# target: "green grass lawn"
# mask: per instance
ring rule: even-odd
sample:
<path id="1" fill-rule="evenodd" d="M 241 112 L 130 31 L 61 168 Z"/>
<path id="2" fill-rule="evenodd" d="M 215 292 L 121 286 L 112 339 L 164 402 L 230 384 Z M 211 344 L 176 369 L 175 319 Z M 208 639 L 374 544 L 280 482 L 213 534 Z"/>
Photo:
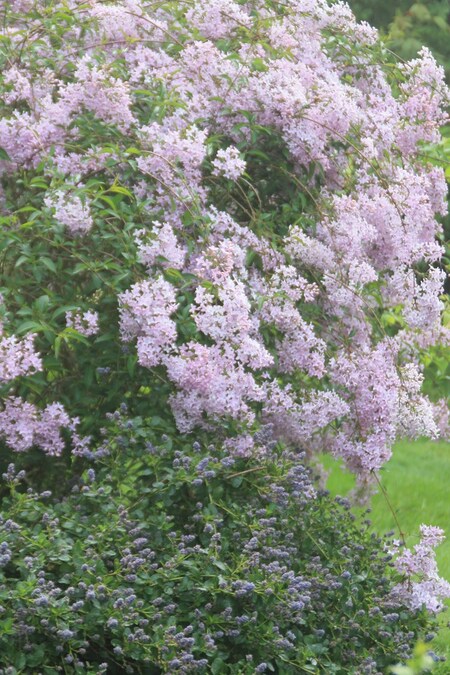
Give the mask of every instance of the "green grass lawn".
<path id="1" fill-rule="evenodd" d="M 442 442 L 417 441 L 398 443 L 394 450 L 393 457 L 380 474 L 381 479 L 405 536 L 408 546 L 417 543 L 419 525 L 423 523 L 441 526 L 446 533 L 447 539 L 437 552 L 437 558 L 441 575 L 450 580 L 450 444 Z M 371 515 L 374 527 L 380 534 L 396 528 L 395 519 L 382 493 L 379 490 L 372 500 L 373 511 Z M 448 662 L 435 669 L 433 673 L 444 675 L 450 675 L 450 629 L 446 627 L 450 617 L 450 610 L 441 614 L 442 630 L 439 636 L 433 643 L 432 647 L 437 653 L 447 655 Z M 327 485 L 332 493 L 344 495 L 353 487 L 354 481 L 350 475 L 341 470 L 338 464 L 327 459 L 326 464 L 331 470 Z"/>

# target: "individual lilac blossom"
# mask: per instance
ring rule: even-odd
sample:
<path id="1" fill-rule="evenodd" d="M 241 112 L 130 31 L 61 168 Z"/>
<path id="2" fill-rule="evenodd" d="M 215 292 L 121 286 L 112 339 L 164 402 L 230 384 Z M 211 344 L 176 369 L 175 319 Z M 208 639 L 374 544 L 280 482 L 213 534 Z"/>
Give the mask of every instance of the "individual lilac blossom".
<path id="1" fill-rule="evenodd" d="M 215 158 L 212 162 L 214 168 L 212 173 L 215 175 L 219 175 L 223 174 L 226 178 L 236 181 L 244 172 L 246 168 L 246 163 L 240 156 L 238 149 L 232 146 L 228 147 L 230 148 L 218 150 Z"/>
<path id="2" fill-rule="evenodd" d="M 83 312 L 79 311 L 70 311 L 66 312 L 66 325 L 75 330 L 86 337 L 89 337 L 97 334 L 99 330 L 98 319 L 99 321 L 98 313 L 90 310 Z"/>

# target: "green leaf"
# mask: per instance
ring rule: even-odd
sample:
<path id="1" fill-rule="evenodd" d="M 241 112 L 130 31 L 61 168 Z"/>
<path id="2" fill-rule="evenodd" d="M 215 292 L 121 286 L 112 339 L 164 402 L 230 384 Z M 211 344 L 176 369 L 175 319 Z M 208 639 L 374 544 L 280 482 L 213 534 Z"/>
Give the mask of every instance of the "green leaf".
<path id="1" fill-rule="evenodd" d="M 22 653 L 17 654 L 15 659 L 14 664 L 16 668 L 21 669 L 26 665 L 26 661 L 27 659 L 26 655 L 22 652 Z"/>
<path id="2" fill-rule="evenodd" d="M 44 328 L 41 323 L 32 320 L 28 320 L 23 322 L 17 327 L 16 332 L 17 334 L 21 335 L 32 332 L 34 333 L 39 332 L 43 332 Z"/>
<path id="3" fill-rule="evenodd" d="M 43 661 L 43 657 L 45 656 L 45 647 L 42 645 L 34 645 L 33 648 L 32 653 L 27 655 L 27 659 L 26 664 L 28 666 L 37 666 L 42 665 Z M 46 674 L 48 671 L 46 668 Z"/>
<path id="4" fill-rule="evenodd" d="M 0 622 L 0 635 L 4 635 L 12 633 L 13 622 L 13 618 L 12 617 L 8 617 L 1 621 Z"/>
<path id="5" fill-rule="evenodd" d="M 164 275 L 170 282 L 170 280 L 179 281 L 184 281 L 183 275 L 182 274 L 179 270 L 172 268 L 168 268 L 164 270 Z"/>
<path id="6" fill-rule="evenodd" d="M 58 335 L 55 339 L 54 344 L 54 348 L 55 356 L 58 357 L 59 357 L 60 351 L 63 341 L 63 339 L 61 335 Z"/>
<path id="7" fill-rule="evenodd" d="M 16 268 L 20 267 L 23 263 L 28 262 L 29 262 L 30 258 L 30 257 L 26 255 L 22 255 L 16 260 L 15 264 L 15 268 Z"/>
<path id="8" fill-rule="evenodd" d="M 48 307 L 50 303 L 50 299 L 48 295 L 41 295 L 33 304 L 33 306 L 38 312 L 43 313 Z"/>
<path id="9" fill-rule="evenodd" d="M 100 199 L 109 205 L 115 214 L 117 213 L 117 207 L 113 200 L 104 194 L 98 196 L 98 199 Z"/>
<path id="10" fill-rule="evenodd" d="M 123 194 L 131 198 L 134 198 L 133 194 L 128 190 L 122 186 L 114 185 L 107 190 L 107 192 L 111 192 Z"/>
<path id="11" fill-rule="evenodd" d="M 55 264 L 54 261 L 49 258 L 45 257 L 41 257 L 40 260 L 45 267 L 51 271 L 55 273 L 57 272 L 57 269 Z"/>
<path id="12" fill-rule="evenodd" d="M 30 206 L 25 206 L 15 211 L 15 214 L 33 212 L 37 210 L 34 207 Z"/>
<path id="13" fill-rule="evenodd" d="M 220 673 L 222 673 L 226 671 L 226 664 L 224 659 L 221 655 L 215 659 L 211 665 L 211 672 L 215 675 L 220 675 Z"/>
<path id="14" fill-rule="evenodd" d="M 130 377 L 133 377 L 136 369 L 137 361 L 135 356 L 132 356 L 127 359 L 127 370 Z"/>
<path id="15" fill-rule="evenodd" d="M 267 65 L 263 59 L 259 57 L 252 59 L 252 65 L 253 69 L 259 72 L 265 72 L 269 69 Z"/>

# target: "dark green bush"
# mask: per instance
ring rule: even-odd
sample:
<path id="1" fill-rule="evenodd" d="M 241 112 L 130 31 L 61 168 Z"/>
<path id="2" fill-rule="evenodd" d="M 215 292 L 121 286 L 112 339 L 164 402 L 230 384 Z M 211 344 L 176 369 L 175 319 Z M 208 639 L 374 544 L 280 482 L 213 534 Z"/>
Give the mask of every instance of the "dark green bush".
<path id="1" fill-rule="evenodd" d="M 36 491 L 19 465 L 11 465 L 3 476 L 0 548 L 0 650 L 3 673 L 89 673 L 178 673 L 195 672 L 228 673 L 383 673 L 388 665 L 408 657 L 417 638 L 429 632 L 430 617 L 395 605 L 389 597 L 394 580 L 386 551 L 365 523 L 357 524 L 346 501 L 320 492 L 315 500 L 310 472 L 303 467 L 300 458 L 269 442 L 264 457 L 249 459 L 230 456 L 226 451 L 178 436 L 176 440 L 160 435 L 158 419 L 127 418 L 125 407 L 110 417 L 102 445 L 88 457 L 89 468 L 83 470 L 66 498 L 57 501 L 50 493 Z"/>

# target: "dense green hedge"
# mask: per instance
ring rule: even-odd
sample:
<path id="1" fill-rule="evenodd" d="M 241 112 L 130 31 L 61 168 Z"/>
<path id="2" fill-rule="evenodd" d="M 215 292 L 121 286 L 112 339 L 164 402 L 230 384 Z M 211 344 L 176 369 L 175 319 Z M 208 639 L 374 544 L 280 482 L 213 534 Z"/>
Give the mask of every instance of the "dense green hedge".
<path id="1" fill-rule="evenodd" d="M 129 418 L 125 406 L 109 418 L 102 442 L 81 474 L 74 473 L 71 491 L 60 501 L 49 492 L 33 489 L 26 474 L 12 464 L 2 478 L 0 565 L 0 661 L 5 673 L 69 672 L 92 673 L 207 673 L 226 674 L 274 672 L 283 675 L 302 673 L 381 675 L 388 665 L 408 657 L 418 637 L 431 637 L 433 626 L 426 612 L 413 612 L 392 599 L 390 592 L 397 577 L 390 566 L 389 539 L 382 541 L 369 532 L 370 521 L 359 524 L 349 510 L 348 501 L 314 490 L 311 473 L 302 465 L 302 457 L 273 446 L 264 460 L 232 459 L 224 449 L 205 445 L 205 439 L 160 438 L 158 419 Z"/>

